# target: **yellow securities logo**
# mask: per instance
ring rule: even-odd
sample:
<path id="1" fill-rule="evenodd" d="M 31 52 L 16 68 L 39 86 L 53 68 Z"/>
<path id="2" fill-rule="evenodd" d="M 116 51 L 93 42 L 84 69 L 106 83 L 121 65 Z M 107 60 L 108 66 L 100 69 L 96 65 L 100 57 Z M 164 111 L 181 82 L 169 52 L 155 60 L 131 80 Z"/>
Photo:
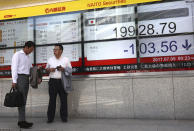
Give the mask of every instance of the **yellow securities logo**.
<path id="1" fill-rule="evenodd" d="M 53 8 L 46 8 L 45 11 L 46 14 L 51 13 L 52 13 L 55 12 L 53 13 L 64 11 L 66 10 L 66 7 L 55 7 Z"/>
<path id="2" fill-rule="evenodd" d="M 108 5 L 113 6 L 120 4 L 126 3 L 126 0 L 113 0 L 109 1 L 111 0 L 108 0 L 104 1 L 99 1 L 95 2 L 97 1 L 89 3 L 86 5 L 89 7 L 99 7 Z"/>
<path id="3" fill-rule="evenodd" d="M 59 3 L 43 5 L 27 7 L 13 9 L 3 10 L 0 11 L 0 20 L 11 19 L 26 17 L 29 17 L 43 15 L 60 13 L 67 12 L 77 11 L 91 9 L 100 8 L 117 6 L 133 4 L 140 3 L 150 2 L 157 1 L 162 1 L 160 0 L 77 0 L 75 1 L 61 2 Z M 14 11 L 14 15 L 13 13 Z"/>
<path id="4" fill-rule="evenodd" d="M 17 16 L 15 15 L 4 15 L 4 18 L 11 18 Z"/>

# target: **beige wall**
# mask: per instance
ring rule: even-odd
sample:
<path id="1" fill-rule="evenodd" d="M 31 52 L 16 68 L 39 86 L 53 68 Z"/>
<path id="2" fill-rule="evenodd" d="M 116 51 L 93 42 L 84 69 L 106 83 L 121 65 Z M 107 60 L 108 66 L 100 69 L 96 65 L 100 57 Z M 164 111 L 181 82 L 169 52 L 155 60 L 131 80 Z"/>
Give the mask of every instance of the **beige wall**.
<path id="1" fill-rule="evenodd" d="M 108 75 L 101 75 L 77 77 L 73 77 L 73 85 L 74 91 L 68 95 L 69 116 L 79 118 L 118 118 L 141 119 L 194 119 L 194 71 L 183 71 L 181 72 L 164 72 L 124 74 Z M 39 89 L 34 89 L 30 88 L 28 97 L 27 106 L 27 115 L 30 117 L 41 117 L 45 118 L 47 110 L 48 102 L 48 88 L 47 79 L 40 85 Z M 11 85 L 11 80 L 0 79 L 0 116 L 17 116 L 17 108 L 8 108 L 3 106 L 3 103 L 5 95 L 10 89 Z M 57 111 L 56 116 L 59 116 L 59 112 L 60 102 L 58 98 L 57 103 Z"/>

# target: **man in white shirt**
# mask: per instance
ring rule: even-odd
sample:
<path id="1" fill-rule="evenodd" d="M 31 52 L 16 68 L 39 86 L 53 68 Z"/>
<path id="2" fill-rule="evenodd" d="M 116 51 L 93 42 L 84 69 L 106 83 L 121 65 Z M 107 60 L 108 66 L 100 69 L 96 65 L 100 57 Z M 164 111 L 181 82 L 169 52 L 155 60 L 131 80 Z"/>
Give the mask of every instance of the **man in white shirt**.
<path id="1" fill-rule="evenodd" d="M 49 78 L 50 76 L 49 83 L 49 103 L 47 113 L 47 119 L 48 117 L 47 123 L 51 123 L 54 121 L 56 106 L 56 98 L 58 93 L 59 95 L 61 104 L 60 107 L 60 115 L 61 119 L 63 122 L 67 122 L 68 115 L 67 98 L 67 94 L 64 89 L 62 83 L 61 79 L 62 75 L 61 74 L 66 71 L 66 68 L 72 68 L 71 64 L 68 58 L 64 57 L 62 57 L 63 50 L 63 46 L 59 44 L 56 44 L 54 47 L 53 52 L 54 50 L 54 56 L 50 58 L 49 59 L 47 63 L 46 69 L 49 73 Z"/>
<path id="2" fill-rule="evenodd" d="M 31 41 L 27 41 L 24 46 L 23 49 L 15 53 L 12 58 L 11 70 L 12 74 L 12 88 L 16 88 L 23 94 L 24 100 L 24 106 L 20 107 L 18 107 L 18 126 L 21 128 L 28 128 L 32 127 L 33 123 L 27 122 L 25 119 L 25 113 L 26 103 L 29 87 L 29 82 L 30 68 L 32 67 L 32 63 L 30 59 L 29 55 L 34 49 L 35 43 Z"/>

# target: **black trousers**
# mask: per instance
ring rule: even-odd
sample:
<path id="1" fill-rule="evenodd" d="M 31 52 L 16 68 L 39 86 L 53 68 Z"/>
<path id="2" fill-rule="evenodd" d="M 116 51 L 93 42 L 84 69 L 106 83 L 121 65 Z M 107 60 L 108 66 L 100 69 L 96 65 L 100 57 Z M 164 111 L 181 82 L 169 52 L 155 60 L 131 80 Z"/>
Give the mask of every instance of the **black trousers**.
<path id="1" fill-rule="evenodd" d="M 56 106 L 56 100 L 57 94 L 59 94 L 60 100 L 60 116 L 63 121 L 67 120 L 68 114 L 67 96 L 67 94 L 64 90 L 63 86 L 62 85 L 61 79 L 56 79 L 50 78 L 49 83 L 49 102 L 47 114 L 47 117 L 49 121 L 53 121 L 55 116 Z"/>

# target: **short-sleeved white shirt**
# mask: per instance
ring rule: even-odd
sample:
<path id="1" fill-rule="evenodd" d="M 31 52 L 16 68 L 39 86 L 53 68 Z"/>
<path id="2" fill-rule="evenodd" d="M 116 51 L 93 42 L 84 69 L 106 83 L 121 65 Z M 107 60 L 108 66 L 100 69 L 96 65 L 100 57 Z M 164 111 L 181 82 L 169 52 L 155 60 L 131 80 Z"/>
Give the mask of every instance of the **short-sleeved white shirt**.
<path id="1" fill-rule="evenodd" d="M 66 57 L 62 57 L 62 56 L 58 59 L 54 56 L 50 58 L 49 58 L 47 63 L 46 68 L 57 68 L 56 67 L 61 65 L 63 68 L 70 67 L 72 68 L 71 64 L 68 58 Z M 61 79 L 61 71 L 59 71 L 56 69 L 55 72 L 50 72 L 49 76 L 50 78 Z"/>

